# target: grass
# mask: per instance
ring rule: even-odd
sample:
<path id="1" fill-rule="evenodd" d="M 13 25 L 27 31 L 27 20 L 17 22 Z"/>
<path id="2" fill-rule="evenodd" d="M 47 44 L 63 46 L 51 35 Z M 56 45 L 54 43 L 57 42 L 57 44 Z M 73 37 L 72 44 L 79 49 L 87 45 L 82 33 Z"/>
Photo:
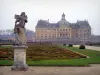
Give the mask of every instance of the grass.
<path id="1" fill-rule="evenodd" d="M 87 49 L 80 49 L 77 47 L 71 47 L 65 46 L 67 47 L 63 46 L 61 47 L 63 47 L 73 51 L 81 53 L 87 55 L 92 58 L 95 57 L 100 57 L 100 51 L 93 50 Z"/>
<path id="2" fill-rule="evenodd" d="M 11 66 L 13 64 L 13 60 L 0 60 L 0 66 Z"/>
<path id="3" fill-rule="evenodd" d="M 52 60 L 27 60 L 27 64 L 30 66 L 89 66 L 89 64 L 100 64 L 100 51 L 91 50 L 87 49 L 79 49 L 76 47 L 71 47 L 63 46 L 59 46 L 65 48 L 66 48 L 70 50 L 78 52 L 89 56 L 89 58 L 74 59 L 64 59 L 58 60 L 60 59 Z M 13 60 L 0 60 L 0 65 L 12 65 L 13 64 Z"/>
<path id="4" fill-rule="evenodd" d="M 64 59 L 66 60 L 39 60 L 27 61 L 27 64 L 30 66 L 89 66 L 87 63 L 83 63 L 83 61 L 78 61 L 78 59 L 72 59 L 74 60 L 70 59 L 72 60 L 68 60 Z M 9 66 L 13 65 L 13 60 L 0 60 L 0 66 Z"/>
<path id="5" fill-rule="evenodd" d="M 83 63 L 92 64 L 100 64 L 100 51 L 91 50 L 87 49 L 80 49 L 77 47 L 66 47 L 68 46 L 64 47 L 73 51 L 81 53 L 89 56 L 89 58 L 79 59 L 78 60 L 78 61 L 82 61 Z"/>
<path id="6" fill-rule="evenodd" d="M 8 46 L 0 46 L 0 49 L 8 48 L 12 48 L 12 46 L 10 45 Z"/>

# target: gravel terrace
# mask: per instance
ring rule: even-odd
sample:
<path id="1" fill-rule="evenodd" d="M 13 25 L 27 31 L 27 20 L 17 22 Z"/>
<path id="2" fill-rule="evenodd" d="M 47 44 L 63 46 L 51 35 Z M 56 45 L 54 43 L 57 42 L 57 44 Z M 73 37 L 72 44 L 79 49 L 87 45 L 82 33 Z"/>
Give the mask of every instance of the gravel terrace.
<path id="1" fill-rule="evenodd" d="M 9 66 L 1 66 L 0 69 L 0 75 L 100 75 L 100 64 L 93 64 L 95 65 L 91 65 L 91 67 L 42 67 L 38 66 L 40 67 L 36 66 L 30 66 L 28 70 L 29 71 L 11 71 L 11 67 Z"/>

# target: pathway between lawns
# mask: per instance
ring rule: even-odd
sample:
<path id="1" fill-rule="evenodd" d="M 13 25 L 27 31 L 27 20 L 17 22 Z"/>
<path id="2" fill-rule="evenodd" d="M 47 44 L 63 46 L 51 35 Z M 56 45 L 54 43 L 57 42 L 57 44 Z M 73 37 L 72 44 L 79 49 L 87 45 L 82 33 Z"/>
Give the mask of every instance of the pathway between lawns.
<path id="1" fill-rule="evenodd" d="M 29 71 L 13 71 L 9 70 L 11 69 L 11 66 L 7 67 L 9 66 L 1 66 L 0 69 L 0 75 L 100 75 L 100 64 L 95 64 L 90 67 L 42 67 L 30 66 L 28 70 Z"/>
<path id="2" fill-rule="evenodd" d="M 100 51 L 100 47 L 90 46 L 86 46 L 86 49 L 88 49 Z M 74 47 L 79 47 L 79 45 L 74 45 Z"/>

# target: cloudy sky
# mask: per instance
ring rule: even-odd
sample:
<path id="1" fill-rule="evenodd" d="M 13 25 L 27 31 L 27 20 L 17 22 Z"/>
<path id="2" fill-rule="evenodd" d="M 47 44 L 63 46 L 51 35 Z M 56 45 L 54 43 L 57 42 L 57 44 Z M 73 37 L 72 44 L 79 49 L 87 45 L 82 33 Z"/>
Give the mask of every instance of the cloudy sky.
<path id="1" fill-rule="evenodd" d="M 62 13 L 64 12 L 66 15 L 66 20 L 72 23 L 74 23 L 78 20 L 86 20 L 84 19 L 88 20 L 90 25 L 92 29 L 92 33 L 98 35 L 100 35 L 100 0 L 0 0 L 0 30 L 3 29 L 13 29 L 14 27 L 14 23 L 15 21 L 14 16 L 15 14 L 19 14 L 24 11 L 28 16 L 28 23 L 26 24 L 26 28 L 30 29 L 31 30 L 35 31 L 35 27 L 37 23 L 38 20 L 41 19 L 48 20 L 48 19 L 50 20 L 48 21 L 53 23 L 59 21 L 61 18 Z"/>

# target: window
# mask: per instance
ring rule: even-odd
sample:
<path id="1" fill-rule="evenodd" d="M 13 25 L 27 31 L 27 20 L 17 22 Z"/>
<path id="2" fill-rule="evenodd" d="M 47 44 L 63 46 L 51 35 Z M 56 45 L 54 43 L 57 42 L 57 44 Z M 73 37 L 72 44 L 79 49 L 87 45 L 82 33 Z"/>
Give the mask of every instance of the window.
<path id="1" fill-rule="evenodd" d="M 51 36 L 48 37 L 51 38 Z"/>
<path id="2" fill-rule="evenodd" d="M 62 34 L 59 35 L 62 36 Z"/>
<path id="3" fill-rule="evenodd" d="M 63 36 L 64 38 L 65 34 L 63 34 Z"/>
<path id="4" fill-rule="evenodd" d="M 56 36 L 51 36 L 54 38 Z"/>

